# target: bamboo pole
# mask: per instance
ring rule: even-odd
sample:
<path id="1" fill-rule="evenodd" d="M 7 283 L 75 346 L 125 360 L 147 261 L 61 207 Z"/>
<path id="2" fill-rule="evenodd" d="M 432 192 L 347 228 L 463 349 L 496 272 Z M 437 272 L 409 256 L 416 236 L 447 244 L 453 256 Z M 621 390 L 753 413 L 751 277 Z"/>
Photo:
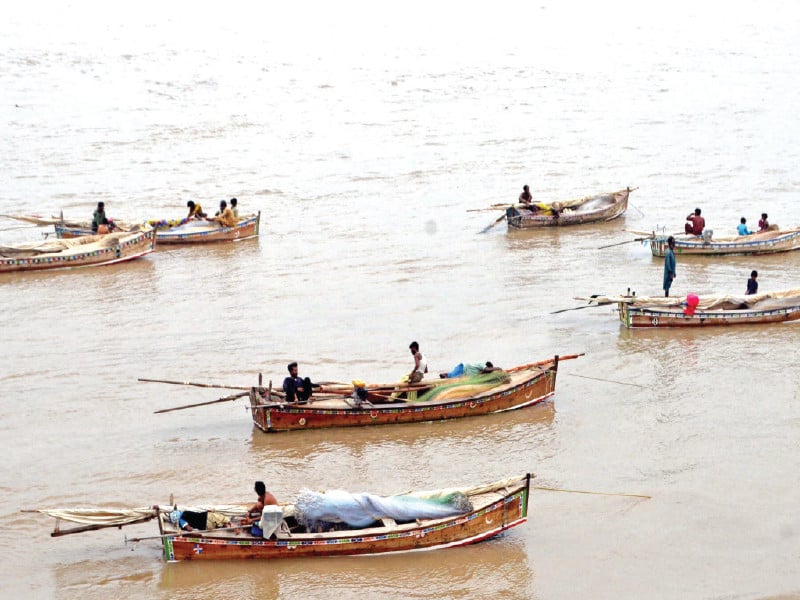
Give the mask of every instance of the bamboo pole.
<path id="1" fill-rule="evenodd" d="M 613 496 L 638 498 L 647 499 L 651 499 L 651 496 L 639 494 L 617 493 L 580 490 L 576 490 L 538 486 L 531 486 L 531 489 L 546 491 L 572 493 Z"/>
<path id="2" fill-rule="evenodd" d="M 181 410 L 191 408 L 235 400 L 242 397 L 247 396 L 250 392 L 242 392 L 240 393 L 220 398 L 216 400 L 179 406 L 171 408 L 156 410 L 153 414 L 158 414 Z"/>
<path id="3" fill-rule="evenodd" d="M 194 382 L 163 380 L 158 379 L 138 378 L 137 381 L 142 382 L 150 382 L 159 383 L 200 387 L 207 388 L 228 389 L 245 390 L 249 390 L 250 386 L 233 386 L 225 385 Z"/>

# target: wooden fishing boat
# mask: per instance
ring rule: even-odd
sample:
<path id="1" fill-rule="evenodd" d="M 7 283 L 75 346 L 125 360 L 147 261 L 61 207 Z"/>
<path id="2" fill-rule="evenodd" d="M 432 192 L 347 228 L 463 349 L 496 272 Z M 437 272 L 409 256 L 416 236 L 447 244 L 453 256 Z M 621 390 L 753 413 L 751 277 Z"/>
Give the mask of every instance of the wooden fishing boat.
<path id="1" fill-rule="evenodd" d="M 157 237 L 159 245 L 191 244 L 236 241 L 240 241 L 257 237 L 259 233 L 260 219 L 260 211 L 256 214 L 242 217 L 234 227 L 224 227 L 215 222 L 200 219 L 171 221 L 164 220 L 147 221 L 150 225 L 157 229 Z M 73 238 L 92 234 L 89 223 L 57 223 L 54 228 L 58 238 Z"/>
<path id="2" fill-rule="evenodd" d="M 268 507 L 261 522 L 262 536 L 254 535 L 250 528 L 235 524 L 247 512 L 247 505 L 207 506 L 177 508 L 174 504 L 134 509 L 38 509 L 34 510 L 57 519 L 53 537 L 110 527 L 119 527 L 156 519 L 160 534 L 151 538 L 133 538 L 127 541 L 137 542 L 147 539 L 161 539 L 166 561 L 229 559 L 266 559 L 375 554 L 439 549 L 477 543 L 527 521 L 531 473 L 480 486 L 407 493 L 384 497 L 367 494 L 352 495 L 336 490 L 320 493 L 302 492 L 293 504 Z M 230 527 L 191 531 L 180 530 L 169 517 L 176 510 L 190 510 L 198 514 L 214 512 L 230 520 Z M 366 509 L 365 513 L 354 512 L 344 503 L 351 498 L 349 505 L 359 504 Z M 60 520 L 81 524 L 70 529 L 60 529 Z"/>
<path id="3" fill-rule="evenodd" d="M 800 228 L 787 230 L 772 230 L 744 236 L 725 237 L 717 238 L 689 235 L 681 235 L 675 236 L 675 253 L 681 255 L 751 255 L 780 253 L 800 249 Z M 653 235 L 649 242 L 652 255 L 658 257 L 664 257 L 667 249 L 667 235 Z"/>
<path id="4" fill-rule="evenodd" d="M 312 396 L 308 404 L 286 403 L 281 391 L 253 387 L 249 393 L 253 422 L 261 430 L 268 433 L 282 431 L 424 422 L 490 414 L 518 409 L 536 404 L 552 396 L 555 391 L 557 369 L 560 360 L 577 358 L 581 354 L 563 356 L 523 365 L 477 378 L 467 377 L 426 381 L 411 385 L 398 383 L 366 385 L 358 389 L 354 386 L 324 386 Z"/>
<path id="5" fill-rule="evenodd" d="M 576 225 L 588 223 L 612 220 L 623 214 L 627 208 L 628 198 L 633 189 L 627 188 L 618 192 L 604 193 L 573 200 L 554 202 L 550 204 L 535 204 L 537 209 L 533 210 L 520 204 L 509 207 L 506 211 L 506 218 L 509 228 L 522 229 Z"/>
<path id="6" fill-rule="evenodd" d="M 154 251 L 156 243 L 156 231 L 150 227 L 138 231 L 113 233 L 99 236 L 88 236 L 73 240 L 56 240 L 13 246 L 0 246 L 0 272 L 26 271 L 84 267 L 108 265 L 135 259 Z"/>
<path id="7" fill-rule="evenodd" d="M 259 236 L 260 216 L 260 210 L 257 214 L 242 217 L 234 227 L 225 227 L 215 222 L 199 220 L 193 220 L 176 227 L 165 229 L 160 229 L 157 234 L 159 244 L 190 244 L 241 241 Z"/>
<path id="8" fill-rule="evenodd" d="M 714 295 L 696 296 L 696 308 L 692 309 L 686 298 L 638 297 L 633 296 L 597 297 L 592 300 L 600 304 L 617 303 L 620 321 L 628 328 L 651 327 L 699 327 L 733 325 L 757 325 L 792 321 L 800 319 L 800 288 L 749 295 Z"/>

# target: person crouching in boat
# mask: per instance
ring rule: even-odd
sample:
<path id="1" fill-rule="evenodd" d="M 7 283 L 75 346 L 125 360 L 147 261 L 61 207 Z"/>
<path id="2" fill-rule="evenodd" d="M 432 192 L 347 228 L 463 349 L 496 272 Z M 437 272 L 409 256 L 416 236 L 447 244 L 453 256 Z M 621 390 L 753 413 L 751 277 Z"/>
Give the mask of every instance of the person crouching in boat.
<path id="1" fill-rule="evenodd" d="M 232 211 L 225 200 L 221 200 L 220 203 L 220 209 L 216 216 L 209 219 L 209 221 L 213 221 L 218 223 L 223 227 L 235 227 L 237 223 L 237 220 Z"/>
<path id="2" fill-rule="evenodd" d="M 259 525 L 265 506 L 278 506 L 278 502 L 274 495 L 266 491 L 264 482 L 256 480 L 254 489 L 257 496 L 257 500 L 255 504 L 249 508 L 247 513 L 241 520 L 242 526 L 251 525 L 251 533 L 256 536 L 262 536 L 263 532 Z"/>
<path id="3" fill-rule="evenodd" d="M 115 224 L 106 217 L 104 209 L 104 202 L 98 202 L 97 208 L 93 214 L 92 226 L 91 226 L 93 234 L 106 234 L 115 229 Z"/>
<path id="4" fill-rule="evenodd" d="M 197 204 L 192 201 L 188 201 L 187 206 L 189 210 L 187 217 L 187 219 L 200 218 L 206 218 L 207 214 L 203 210 L 201 205 Z"/>
<path id="5" fill-rule="evenodd" d="M 199 512 L 186 510 L 180 511 L 177 508 L 170 512 L 169 518 L 171 523 L 182 530 L 191 531 L 197 530 L 201 531 L 227 527 L 231 526 L 230 520 L 224 515 L 220 513 L 212 511 L 205 511 Z"/>

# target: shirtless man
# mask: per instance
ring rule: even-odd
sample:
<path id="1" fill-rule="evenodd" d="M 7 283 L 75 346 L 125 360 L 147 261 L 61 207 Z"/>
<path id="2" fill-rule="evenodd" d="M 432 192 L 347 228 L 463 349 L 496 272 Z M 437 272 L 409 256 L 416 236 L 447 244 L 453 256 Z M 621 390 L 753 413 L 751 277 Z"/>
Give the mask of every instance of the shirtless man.
<path id="1" fill-rule="evenodd" d="M 529 190 L 529 186 L 527 184 L 523 186 L 523 191 L 519 197 L 519 203 L 528 206 L 532 203 L 532 196 Z"/>
<path id="2" fill-rule="evenodd" d="M 277 499 L 270 493 L 266 491 L 264 482 L 256 480 L 254 489 L 258 497 L 258 499 L 256 503 L 248 509 L 246 516 L 241 521 L 242 526 L 256 523 L 260 520 L 265 505 L 278 505 Z"/>
<path id="3" fill-rule="evenodd" d="M 694 212 L 686 217 L 685 229 L 685 233 L 699 236 L 702 235 L 705 225 L 705 221 L 701 214 L 701 208 L 696 208 Z"/>

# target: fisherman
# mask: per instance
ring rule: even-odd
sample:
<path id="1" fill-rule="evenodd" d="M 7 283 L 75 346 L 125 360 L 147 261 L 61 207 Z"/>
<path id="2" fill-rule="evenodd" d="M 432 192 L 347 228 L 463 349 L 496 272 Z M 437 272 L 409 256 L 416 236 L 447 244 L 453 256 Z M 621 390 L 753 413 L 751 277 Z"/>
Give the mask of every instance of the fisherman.
<path id="1" fill-rule="evenodd" d="M 231 208 L 227 207 L 227 202 L 223 199 L 220 203 L 220 209 L 218 215 L 209 219 L 209 221 L 217 222 L 223 227 L 235 227 L 237 223 L 237 219 L 232 212 Z"/>
<path id="2" fill-rule="evenodd" d="M 210 511 L 199 512 L 186 510 L 180 511 L 176 507 L 169 514 L 170 522 L 174 525 L 178 526 L 180 530 L 190 531 L 199 530 L 201 531 L 232 526 L 230 520 L 224 515 L 218 512 Z"/>
<path id="3" fill-rule="evenodd" d="M 686 217 L 685 229 L 685 233 L 699 236 L 702 235 L 705 225 L 705 221 L 701 214 L 701 208 L 696 208 L 694 212 Z"/>
<path id="4" fill-rule="evenodd" d="M 415 340 L 408 345 L 415 362 L 412 371 L 408 374 L 407 379 L 408 383 L 418 383 L 424 378 L 424 374 L 428 372 L 427 361 L 423 354 L 419 351 L 419 345 Z"/>
<path id="5" fill-rule="evenodd" d="M 487 361 L 484 363 L 460 363 L 454 367 L 451 371 L 438 373 L 440 378 L 452 378 L 464 376 L 471 376 L 490 373 L 496 371 L 502 370 L 501 368 L 495 367 L 491 361 Z"/>
<path id="6" fill-rule="evenodd" d="M 758 289 L 758 282 L 757 280 L 758 274 L 756 270 L 752 270 L 750 278 L 747 281 L 747 288 L 746 295 L 753 295 L 757 293 Z"/>
<path id="7" fill-rule="evenodd" d="M 665 297 L 669 297 L 669 291 L 673 281 L 676 276 L 676 261 L 674 252 L 675 240 L 673 236 L 669 236 L 668 241 L 667 239 L 668 248 L 665 254 L 663 288 L 665 292 Z"/>
<path id="8" fill-rule="evenodd" d="M 253 525 L 251 532 L 255 535 L 261 536 L 262 532 L 257 525 L 259 522 L 265 506 L 270 505 L 278 505 L 277 499 L 270 493 L 266 491 L 264 482 L 256 480 L 254 488 L 258 498 L 256 503 L 248 509 L 247 513 L 241 520 L 241 525 Z"/>
<path id="9" fill-rule="evenodd" d="M 523 190 L 519 197 L 519 203 L 528 206 L 532 203 L 532 196 L 529 190 L 529 186 L 527 184 L 523 186 Z"/>
<path id="10" fill-rule="evenodd" d="M 194 202 L 190 200 L 186 203 L 189 210 L 187 217 L 187 219 L 198 218 L 206 218 L 207 214 L 203 212 L 201 205 Z"/>
<path id="11" fill-rule="evenodd" d="M 94 234 L 103 234 L 108 233 L 114 229 L 113 223 L 107 219 L 104 209 L 104 202 L 98 202 L 97 207 L 93 214 L 93 218 L 91 227 Z"/>
<path id="12" fill-rule="evenodd" d="M 300 378 L 298 374 L 298 362 L 292 362 L 287 367 L 290 375 L 284 379 L 283 386 L 283 391 L 286 393 L 286 402 L 295 402 L 295 397 L 298 404 L 303 404 L 307 403 L 312 394 L 314 387 L 319 387 L 319 384 L 313 384 L 309 377 Z"/>
<path id="13" fill-rule="evenodd" d="M 239 216 L 238 211 L 238 202 L 237 198 L 231 198 L 230 203 L 230 207 L 232 212 L 234 216 L 238 219 Z"/>
<path id="14" fill-rule="evenodd" d="M 751 235 L 753 232 L 749 230 L 746 224 L 746 218 L 741 216 L 740 223 L 737 227 L 738 235 Z"/>
<path id="15" fill-rule="evenodd" d="M 770 229 L 770 225 L 768 221 L 768 217 L 767 213 L 762 213 L 761 218 L 758 223 L 759 229 L 759 233 L 767 231 Z"/>

